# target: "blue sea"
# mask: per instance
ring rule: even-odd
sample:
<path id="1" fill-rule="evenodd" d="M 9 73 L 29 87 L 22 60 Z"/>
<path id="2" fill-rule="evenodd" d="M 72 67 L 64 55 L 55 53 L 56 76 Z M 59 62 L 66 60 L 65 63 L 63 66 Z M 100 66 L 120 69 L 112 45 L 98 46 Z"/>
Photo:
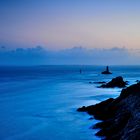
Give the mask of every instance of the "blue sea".
<path id="1" fill-rule="evenodd" d="M 99 121 L 92 119 L 88 119 L 92 117 L 85 113 L 80 113 L 75 110 L 84 105 L 89 105 L 99 103 L 99 102 L 111 97 L 117 97 L 120 93 L 121 89 L 117 88 L 113 88 L 107 89 L 103 88 L 98 88 L 99 84 L 91 83 L 93 84 L 88 83 L 91 82 L 108 81 L 117 76 L 123 76 L 125 80 L 129 81 L 129 85 L 136 83 L 136 80 L 140 80 L 140 66 L 110 66 L 110 70 L 114 73 L 111 75 L 105 75 L 99 74 L 106 68 L 103 66 L 68 66 L 64 65 L 64 66 L 3 66 L 0 67 L 0 140 L 67 140 L 100 140 L 100 138 L 96 137 L 95 134 L 98 130 L 91 129 L 92 125 Z M 83 71 L 80 75 L 80 68 Z"/>

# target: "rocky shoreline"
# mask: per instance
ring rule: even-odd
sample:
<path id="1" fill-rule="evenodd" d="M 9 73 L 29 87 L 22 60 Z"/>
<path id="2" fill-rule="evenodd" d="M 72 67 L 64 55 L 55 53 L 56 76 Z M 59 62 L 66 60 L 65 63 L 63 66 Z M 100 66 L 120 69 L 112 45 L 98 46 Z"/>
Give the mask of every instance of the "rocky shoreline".
<path id="1" fill-rule="evenodd" d="M 103 140 L 139 140 L 140 138 L 140 82 L 137 82 L 139 83 L 130 86 L 124 89 L 122 89 L 120 96 L 114 99 L 112 98 L 106 100 L 98 104 L 85 107 L 85 106 L 82 107 L 77 109 L 77 111 L 82 112 L 86 112 L 91 115 L 93 115 L 95 119 L 100 120 L 102 120 L 102 122 L 98 123 L 92 127 L 95 128 L 93 129 L 100 128 L 100 131 L 97 132 L 96 135 L 102 137 Z"/>

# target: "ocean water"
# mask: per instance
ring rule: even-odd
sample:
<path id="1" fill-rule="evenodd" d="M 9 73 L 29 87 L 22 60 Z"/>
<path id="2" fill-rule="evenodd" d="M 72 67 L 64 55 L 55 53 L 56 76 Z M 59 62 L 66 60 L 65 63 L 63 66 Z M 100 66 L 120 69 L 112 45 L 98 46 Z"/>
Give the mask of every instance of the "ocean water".
<path id="1" fill-rule="evenodd" d="M 117 88 L 109 89 L 105 89 L 97 88 L 98 84 L 89 84 L 89 82 L 108 81 L 117 76 L 123 76 L 125 80 L 129 81 L 130 85 L 137 82 L 135 81 L 140 79 L 140 66 L 111 66 L 110 68 L 113 73 L 112 75 L 101 75 L 100 72 L 104 70 L 105 66 L 33 66 L 29 67 L 7 66 L 1 66 L 0 69 L 0 140 L 64 140 L 100 140 L 100 138 L 96 137 L 95 134 L 98 130 L 91 129 L 92 125 L 99 121 L 93 119 L 89 120 L 90 116 L 86 113 L 80 113 L 75 110 L 84 105 L 88 105 L 95 104 L 101 101 L 111 97 L 117 97 L 120 93 L 121 89 Z M 81 68 L 83 73 L 78 72 Z"/>

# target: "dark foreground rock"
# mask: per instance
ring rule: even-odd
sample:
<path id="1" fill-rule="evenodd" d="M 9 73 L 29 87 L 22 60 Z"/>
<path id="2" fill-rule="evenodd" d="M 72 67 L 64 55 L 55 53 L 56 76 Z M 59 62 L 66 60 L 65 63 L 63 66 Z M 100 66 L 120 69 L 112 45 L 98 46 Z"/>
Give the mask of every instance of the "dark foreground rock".
<path id="1" fill-rule="evenodd" d="M 95 119 L 102 120 L 102 122 L 96 124 L 93 128 L 100 128 L 100 131 L 96 133 L 97 136 L 101 136 L 105 137 L 104 140 L 140 140 L 140 83 L 137 83 L 122 90 L 122 91 L 119 97 L 115 99 L 111 98 L 104 101 L 98 104 L 89 106 L 87 107 L 84 106 L 78 109 L 78 111 L 83 112 L 87 112 L 91 115 L 93 115 Z"/>
<path id="2" fill-rule="evenodd" d="M 99 87 L 106 88 L 112 88 L 117 87 L 122 88 L 126 86 L 127 84 L 128 83 L 123 80 L 123 77 L 119 76 L 115 78 L 114 78 L 109 82 L 105 84 L 103 84 Z"/>

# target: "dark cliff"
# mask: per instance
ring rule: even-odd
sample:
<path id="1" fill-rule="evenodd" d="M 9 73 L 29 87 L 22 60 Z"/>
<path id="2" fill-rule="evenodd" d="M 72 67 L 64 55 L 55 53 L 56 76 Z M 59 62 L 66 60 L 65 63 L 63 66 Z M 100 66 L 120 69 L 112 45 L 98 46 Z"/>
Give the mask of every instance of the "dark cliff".
<path id="1" fill-rule="evenodd" d="M 137 83 L 122 90 L 120 95 L 119 97 L 115 99 L 111 98 L 104 101 L 98 104 L 89 106 L 87 107 L 82 107 L 77 110 L 83 112 L 88 112 L 89 114 L 94 116 L 95 120 L 96 119 L 102 120 L 102 122 L 96 124 L 93 128 L 100 128 L 101 130 L 95 134 L 98 136 L 102 136 L 105 137 L 104 140 L 139 140 L 140 138 L 140 83 Z"/>

